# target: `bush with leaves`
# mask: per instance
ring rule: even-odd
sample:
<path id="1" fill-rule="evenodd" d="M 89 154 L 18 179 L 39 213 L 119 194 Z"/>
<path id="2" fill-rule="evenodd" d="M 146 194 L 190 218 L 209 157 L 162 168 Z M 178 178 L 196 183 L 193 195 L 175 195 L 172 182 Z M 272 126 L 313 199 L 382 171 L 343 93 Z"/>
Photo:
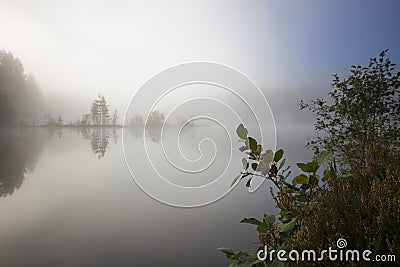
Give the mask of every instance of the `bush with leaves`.
<path id="1" fill-rule="evenodd" d="M 246 186 L 250 186 L 253 175 L 262 176 L 271 181 L 276 187 L 276 193 L 271 189 L 272 197 L 280 211 L 277 216 L 265 215 L 262 221 L 250 217 L 241 222 L 255 224 L 259 233 L 260 244 L 276 250 L 307 249 L 321 250 L 333 245 L 338 238 L 347 238 L 349 249 L 370 249 L 376 254 L 394 254 L 398 260 L 400 256 L 400 236 L 397 231 L 400 227 L 400 168 L 398 164 L 400 157 L 400 72 L 394 74 L 395 66 L 386 56 L 387 49 L 376 58 L 371 58 L 368 66 L 352 66 L 350 76 L 340 82 L 338 75 L 334 76 L 333 89 L 329 94 L 332 101 L 317 99 L 307 104 L 301 102 L 301 108 L 311 110 L 316 116 L 315 129 L 318 137 L 307 145 L 314 150 L 315 158 L 311 162 L 297 164 L 300 169 L 308 174 L 299 174 L 289 183 L 289 171 L 284 167 L 283 151 L 279 150 L 274 154 L 271 150 L 263 151 L 262 146 L 249 136 L 242 124 L 236 131 L 244 143 L 240 150 L 249 156 L 242 160 L 244 170 L 235 180 L 239 180 L 249 177 Z M 227 257 L 235 262 L 230 266 L 266 266 L 267 262 L 260 262 L 255 255 L 243 252 L 234 253 L 231 249 L 221 248 Z M 320 182 L 317 171 L 326 158 L 329 158 L 328 166 Z M 317 266 L 345 264 L 355 265 L 355 262 L 339 262 L 319 261 Z M 289 264 L 276 259 L 267 266 L 284 266 Z M 316 265 L 311 262 L 296 262 L 295 265 Z"/>
<path id="2" fill-rule="evenodd" d="M 333 90 L 329 91 L 330 100 L 316 99 L 308 103 L 300 102 L 300 108 L 312 111 L 316 118 L 315 129 L 318 137 L 307 144 L 316 152 L 323 150 L 330 151 L 338 166 L 347 168 L 354 166 L 373 171 L 390 156 L 390 152 L 398 149 L 400 142 L 400 72 L 395 73 L 396 65 L 386 57 L 387 50 L 380 53 L 378 58 L 371 58 L 368 66 L 351 66 L 351 74 L 348 78 L 340 80 L 338 75 L 334 75 L 333 84 Z"/>
<path id="3" fill-rule="evenodd" d="M 264 214 L 262 221 L 252 218 L 245 218 L 241 222 L 255 225 L 257 227 L 259 242 L 262 248 L 266 245 L 269 249 L 280 250 L 289 250 L 294 236 L 300 234 L 304 227 L 303 219 L 309 215 L 320 198 L 326 180 L 330 178 L 332 173 L 329 168 L 324 173 L 322 178 L 317 173 L 320 167 L 329 155 L 328 153 L 321 153 L 310 162 L 304 163 L 298 163 L 297 165 L 304 173 L 298 175 L 290 182 L 290 166 L 285 167 L 284 151 L 281 149 L 275 152 L 271 150 L 263 150 L 262 144 L 258 144 L 254 138 L 248 136 L 248 130 L 241 124 L 237 129 L 237 133 L 240 139 L 244 144 L 239 150 L 247 155 L 242 160 L 243 166 L 243 170 L 234 180 L 232 185 L 243 179 L 247 178 L 246 186 L 249 187 L 254 176 L 260 176 L 272 182 L 275 188 L 270 188 L 271 193 L 276 206 L 281 211 L 276 215 Z M 227 248 L 218 249 L 224 253 L 228 259 L 235 261 L 231 266 L 264 266 L 265 262 L 260 261 L 255 254 L 251 254 L 240 251 L 236 253 L 232 250 Z M 275 256 L 271 266 L 286 266 L 286 263 L 280 262 Z"/>
<path id="4" fill-rule="evenodd" d="M 349 175 L 336 179 L 330 180 L 322 198 L 311 214 L 304 219 L 304 226 L 303 234 L 292 239 L 293 245 L 298 250 L 312 248 L 318 250 L 329 247 L 339 238 L 345 238 L 347 242 L 347 249 L 356 249 L 361 250 L 368 249 L 373 252 L 371 259 L 377 255 L 395 255 L 398 264 L 400 257 L 400 216 L 400 168 L 398 164 L 400 157 L 397 155 L 382 168 L 382 172 L 376 173 L 366 172 L 362 173 L 354 171 Z M 395 262 L 379 263 L 375 262 L 373 266 L 396 266 Z M 337 262 L 319 262 L 319 266 L 339 265 Z M 358 262 L 347 262 L 352 266 L 361 264 Z M 300 265 L 313 265 L 310 263 L 303 263 Z"/>
<path id="5" fill-rule="evenodd" d="M 396 65 L 386 58 L 387 50 L 381 52 L 378 58 L 371 58 L 368 66 L 352 66 L 351 74 L 348 78 L 341 81 L 337 75 L 334 76 L 333 89 L 329 94 L 333 101 L 330 105 L 325 100 L 317 99 L 307 104 L 301 103 L 302 108 L 310 109 L 316 116 L 315 130 L 323 134 L 308 144 L 315 150 L 326 149 L 334 154 L 341 171 L 348 173 L 341 179 L 332 179 L 327 186 L 322 198 L 312 214 L 305 219 L 305 234 L 302 239 L 297 239 L 294 243 L 296 247 L 325 247 L 339 237 L 347 238 L 349 248 L 370 249 L 376 254 L 395 254 L 398 260 L 400 256 L 400 236 L 397 229 L 400 229 L 400 169 L 398 164 L 400 147 L 400 72 L 395 73 Z"/>

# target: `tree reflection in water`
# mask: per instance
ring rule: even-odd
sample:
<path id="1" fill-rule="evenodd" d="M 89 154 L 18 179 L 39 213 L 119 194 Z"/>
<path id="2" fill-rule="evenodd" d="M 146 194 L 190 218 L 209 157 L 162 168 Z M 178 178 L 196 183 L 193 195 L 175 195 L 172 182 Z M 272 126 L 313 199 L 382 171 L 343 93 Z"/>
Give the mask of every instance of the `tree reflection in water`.
<path id="1" fill-rule="evenodd" d="M 52 142 L 54 137 L 58 139 L 64 139 L 65 135 L 65 131 L 70 131 L 81 136 L 84 139 L 90 141 L 90 146 L 93 153 L 95 153 L 98 159 L 103 159 L 112 143 L 117 143 L 119 137 L 117 128 L 103 127 L 48 127 L 44 128 L 28 127 L 12 127 L 10 128 L 0 128 L 0 197 L 5 197 L 13 194 L 15 190 L 20 188 L 24 180 L 27 173 L 33 172 L 44 147 L 44 142 Z M 150 127 L 146 127 L 145 135 L 148 140 L 156 143 L 160 142 L 161 136 L 161 127 L 154 126 Z M 130 127 L 130 135 L 136 138 L 142 138 L 144 125 L 140 126 Z"/>
<path id="2" fill-rule="evenodd" d="M 103 129 L 97 129 L 91 132 L 91 148 L 93 152 L 97 155 L 98 159 L 99 159 L 103 158 L 109 147 L 109 140 L 110 136 L 108 132 Z"/>
<path id="3" fill-rule="evenodd" d="M 28 172 L 33 172 L 43 149 L 43 139 L 40 132 L 36 131 L 33 129 L 11 129 L 5 128 L 7 129 L 0 129 L 0 197 L 5 197 L 14 193 L 15 190 L 20 188 L 25 178 L 25 174 Z"/>
<path id="4" fill-rule="evenodd" d="M 145 134 L 146 138 L 152 142 L 157 143 L 159 143 L 161 140 L 162 127 L 160 126 L 146 126 L 145 129 Z"/>
<path id="5" fill-rule="evenodd" d="M 118 137 L 117 131 L 115 128 L 97 127 L 80 127 L 75 129 L 79 131 L 79 132 L 82 137 L 87 140 L 90 140 L 90 144 L 92 151 L 96 154 L 98 159 L 100 159 L 104 157 L 106 153 L 109 148 L 109 142 L 111 137 L 114 141 L 114 143 L 117 143 Z"/>

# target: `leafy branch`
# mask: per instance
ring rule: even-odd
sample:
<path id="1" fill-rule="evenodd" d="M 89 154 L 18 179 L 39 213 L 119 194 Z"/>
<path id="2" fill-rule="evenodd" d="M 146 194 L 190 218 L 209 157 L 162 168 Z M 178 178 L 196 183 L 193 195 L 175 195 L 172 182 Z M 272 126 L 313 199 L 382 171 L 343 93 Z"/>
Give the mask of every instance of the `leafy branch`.
<path id="1" fill-rule="evenodd" d="M 317 173 L 322 165 L 331 155 L 327 152 L 319 153 L 312 161 L 305 163 L 297 163 L 297 165 L 303 173 L 300 174 L 291 179 L 291 173 L 290 166 L 285 166 L 286 161 L 283 157 L 284 151 L 280 149 L 274 152 L 270 149 L 264 150 L 261 144 L 258 143 L 256 139 L 248 136 L 248 132 L 244 125 L 240 124 L 237 129 L 237 134 L 243 144 L 239 150 L 247 156 L 242 159 L 243 169 L 237 177 L 232 181 L 232 186 L 244 179 L 247 178 L 246 187 L 251 187 L 251 182 L 254 176 L 262 177 L 272 182 L 275 188 L 270 187 L 271 194 L 276 206 L 281 211 L 276 215 L 264 214 L 262 221 L 254 218 L 245 218 L 240 222 L 257 226 L 260 247 L 268 246 L 268 248 L 277 250 L 280 249 L 287 250 L 290 246 L 290 242 L 293 237 L 302 233 L 303 223 L 303 218 L 310 214 L 318 200 L 326 183 L 334 174 L 333 168 L 327 168 L 323 173 L 322 177 Z M 218 249 L 225 254 L 229 260 L 235 261 L 229 266 L 233 267 L 242 266 L 264 266 L 265 262 L 261 262 L 255 255 L 240 251 L 234 254 L 233 250 L 226 248 Z M 286 266 L 286 263 L 275 260 L 272 264 L 276 266 Z"/>

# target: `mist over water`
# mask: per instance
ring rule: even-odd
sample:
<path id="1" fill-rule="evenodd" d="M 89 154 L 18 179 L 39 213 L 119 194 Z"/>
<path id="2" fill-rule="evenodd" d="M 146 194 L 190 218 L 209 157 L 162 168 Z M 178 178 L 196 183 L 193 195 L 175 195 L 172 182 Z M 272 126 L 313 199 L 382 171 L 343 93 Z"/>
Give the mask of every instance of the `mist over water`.
<path id="1" fill-rule="evenodd" d="M 1 163 L 0 210 L 1 216 L 0 257 L 4 266 L 154 266 L 158 265 L 175 266 L 221 266 L 228 263 L 216 249 L 228 243 L 234 248 L 255 249 L 251 243 L 254 230 L 251 226 L 235 223 L 247 216 L 262 216 L 261 211 L 274 212 L 267 188 L 271 185 L 266 183 L 255 193 L 249 194 L 243 184 L 238 185 L 231 193 L 211 205 L 193 209 L 175 208 L 156 201 L 144 193 L 133 181 L 125 165 L 121 145 L 121 129 L 93 128 L 82 129 L 36 128 L 1 129 Z M 197 140 L 206 132 L 212 131 L 221 142 L 226 136 L 220 134 L 216 126 L 192 126 L 183 133 L 181 147 L 188 157 L 198 156 Z M 289 159 L 292 153 L 303 146 L 303 136 L 307 134 L 306 129 L 295 128 L 296 137 L 290 134 L 282 137 L 281 142 L 293 141 L 286 151 Z M 184 176 L 172 177 L 179 183 L 190 185 L 210 181 L 209 172 L 192 180 Z M 128 144 L 145 141 L 132 127 L 125 137 Z M 147 135 L 149 153 L 157 153 L 159 143 Z M 241 164 L 240 157 L 235 156 L 231 159 L 239 172 Z M 222 177 L 230 184 L 234 177 L 230 174 Z M 169 172 L 167 166 L 157 165 L 161 172 Z M 167 133 L 175 131 L 167 128 L 165 142 L 172 142 Z M 228 156 L 228 150 L 221 149 L 218 154 Z M 151 180 L 158 178 L 148 175 L 144 178 Z M 227 163 L 216 161 L 220 166 Z M 204 152 L 208 152 L 208 148 L 204 146 Z"/>

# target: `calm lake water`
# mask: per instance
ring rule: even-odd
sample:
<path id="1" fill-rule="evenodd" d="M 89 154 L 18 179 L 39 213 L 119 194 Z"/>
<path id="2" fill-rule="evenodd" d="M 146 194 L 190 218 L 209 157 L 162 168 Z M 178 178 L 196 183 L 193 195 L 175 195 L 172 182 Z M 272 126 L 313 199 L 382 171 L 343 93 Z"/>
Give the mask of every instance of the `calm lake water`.
<path id="1" fill-rule="evenodd" d="M 134 182 L 126 166 L 122 146 L 122 129 L 58 129 L 32 128 L 4 129 L 0 130 L 0 266 L 226 266 L 230 263 L 216 248 L 226 246 L 235 249 L 254 251 L 258 247 L 250 243 L 258 238 L 254 227 L 238 223 L 245 217 L 260 217 L 266 212 L 275 212 L 269 196 L 267 182 L 255 193 L 250 194 L 242 182 L 227 195 L 214 203 L 195 208 L 180 208 L 164 204 L 150 197 Z M 221 167 L 214 174 L 198 175 L 196 179 L 189 179 L 184 175 L 174 175 L 174 171 L 163 165 L 164 158 L 160 154 L 160 136 L 149 134 L 143 140 L 139 131 L 133 129 L 124 133 L 124 145 L 134 149 L 139 142 L 147 142 L 148 153 L 163 174 L 169 174 L 170 181 L 185 186 L 199 186 L 210 182 L 223 168 L 231 150 L 222 144 L 214 163 Z M 289 163 L 310 159 L 311 153 L 303 148 L 312 127 L 278 127 L 278 147 L 284 146 Z M 205 131 L 219 132 L 210 128 L 192 127 L 181 141 L 181 150 L 191 161 L 200 156 L 198 142 Z M 146 164 L 147 159 L 133 153 L 127 161 L 136 160 L 136 166 L 132 172 L 141 176 L 146 181 L 152 181 L 154 175 Z M 221 177 L 229 185 L 241 167 L 241 154 L 233 153 L 231 160 L 232 167 Z M 213 150 L 212 144 L 205 142 L 200 147 L 206 162 L 213 159 L 205 153 Z M 169 157 L 174 162 L 174 152 Z M 206 163 L 199 161 L 199 168 Z M 214 138 L 224 138 L 223 134 Z M 238 145 L 234 139 L 233 146 Z"/>

